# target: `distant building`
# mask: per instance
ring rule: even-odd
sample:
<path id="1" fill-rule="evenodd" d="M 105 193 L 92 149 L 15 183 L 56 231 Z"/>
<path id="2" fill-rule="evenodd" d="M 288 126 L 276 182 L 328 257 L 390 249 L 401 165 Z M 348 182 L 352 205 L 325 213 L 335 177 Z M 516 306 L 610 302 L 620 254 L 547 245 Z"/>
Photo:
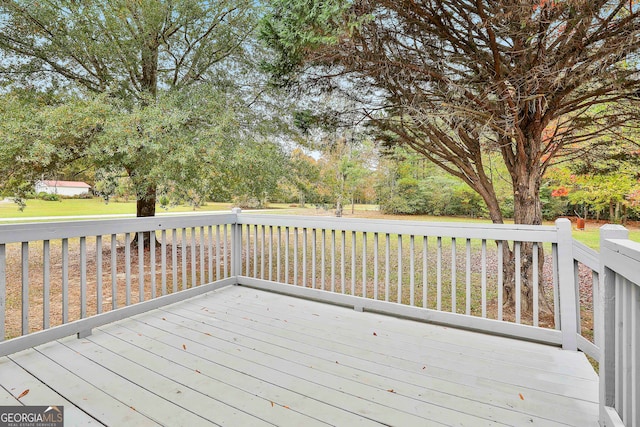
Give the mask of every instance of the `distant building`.
<path id="1" fill-rule="evenodd" d="M 40 193 L 43 192 L 51 194 L 56 194 L 62 196 L 77 196 L 89 193 L 90 185 L 84 182 L 73 181 L 42 180 L 44 181 L 38 181 L 35 186 L 36 193 Z"/>

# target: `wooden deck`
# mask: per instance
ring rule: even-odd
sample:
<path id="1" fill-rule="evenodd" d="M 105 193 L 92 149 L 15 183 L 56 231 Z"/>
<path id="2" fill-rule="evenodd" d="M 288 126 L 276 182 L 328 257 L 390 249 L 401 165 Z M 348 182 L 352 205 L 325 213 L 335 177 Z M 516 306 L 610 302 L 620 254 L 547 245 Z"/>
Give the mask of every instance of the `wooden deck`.
<path id="1" fill-rule="evenodd" d="M 354 310 L 237 286 L 232 286 L 96 329 L 87 339 L 69 337 L 0 359 L 0 405 L 64 405 L 66 426 L 78 425 L 259 426 L 265 425 L 306 426 L 324 425 L 469 426 L 507 425 L 512 426 L 598 425 L 598 378 L 583 354 L 527 342 L 459 330 Z M 15 397 L 29 390 L 19 401 Z"/>

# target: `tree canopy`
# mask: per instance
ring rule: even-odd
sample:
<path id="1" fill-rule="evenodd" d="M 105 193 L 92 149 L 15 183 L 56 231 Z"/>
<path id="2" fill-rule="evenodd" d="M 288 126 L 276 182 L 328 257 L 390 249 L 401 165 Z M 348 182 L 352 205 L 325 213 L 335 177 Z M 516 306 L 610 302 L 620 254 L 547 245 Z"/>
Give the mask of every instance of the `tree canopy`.
<path id="1" fill-rule="evenodd" d="M 110 126 L 105 127 L 100 118 L 93 118 L 92 123 L 79 121 L 67 110 L 67 122 L 61 122 L 67 138 L 75 129 L 92 128 L 91 132 L 108 134 L 110 138 L 101 138 L 102 146 L 91 145 L 89 135 L 76 135 L 77 143 L 90 144 L 92 151 L 83 151 L 84 155 L 90 155 L 98 166 L 116 166 L 127 171 L 134 183 L 138 199 L 137 215 L 142 216 L 154 215 L 159 178 L 155 171 L 168 169 L 165 161 L 173 154 L 180 153 L 174 168 L 180 165 L 186 170 L 203 156 L 183 139 L 192 133 L 176 134 L 177 130 L 194 130 L 196 126 L 224 128 L 225 123 L 211 124 L 226 115 L 211 114 L 205 124 L 201 119 L 193 120 L 199 113 L 175 109 L 201 108 L 195 98 L 208 96 L 212 92 L 222 93 L 232 85 L 235 74 L 239 74 L 246 62 L 244 56 L 246 44 L 253 33 L 256 20 L 256 5 L 249 1 L 216 1 L 192 0 L 170 1 L 143 0 L 134 2 L 122 0 L 96 1 L 53 0 L 49 1 L 9 0 L 0 2 L 0 80 L 11 87 L 42 88 L 52 93 L 70 94 L 89 104 L 96 102 L 110 104 L 108 112 Z M 226 98 L 219 106 L 234 110 Z M 52 111 L 65 115 L 64 108 L 60 106 Z M 188 92 L 191 87 L 196 87 L 204 93 Z"/>
<path id="2" fill-rule="evenodd" d="M 390 144 L 406 144 L 468 184 L 484 198 L 494 223 L 503 221 L 491 178 L 486 172 L 485 152 L 499 151 L 508 171 L 513 185 L 516 223 L 541 223 L 539 192 L 544 172 L 564 150 L 577 143 L 622 126 L 637 117 L 632 106 L 637 104 L 640 91 L 640 74 L 637 60 L 640 47 L 640 8 L 626 0 L 505 1 L 435 0 L 421 2 L 381 0 L 286 1 L 273 0 L 270 14 L 262 23 L 262 38 L 279 52 L 278 58 L 267 66 L 279 83 L 301 82 L 337 91 L 360 102 L 364 113 L 379 130 L 379 137 Z M 617 108 L 598 108 L 614 104 Z"/>

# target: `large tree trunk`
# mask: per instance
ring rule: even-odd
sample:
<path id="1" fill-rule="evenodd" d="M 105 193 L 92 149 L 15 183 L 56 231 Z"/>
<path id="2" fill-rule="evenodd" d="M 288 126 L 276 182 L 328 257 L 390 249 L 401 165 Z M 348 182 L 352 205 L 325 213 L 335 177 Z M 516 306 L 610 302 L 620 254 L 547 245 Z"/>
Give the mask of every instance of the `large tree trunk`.
<path id="1" fill-rule="evenodd" d="M 137 194 L 136 209 L 136 217 L 151 217 L 155 216 L 156 207 L 157 189 L 155 185 L 151 184 L 147 188 L 144 195 Z M 150 244 L 152 236 L 151 232 L 145 231 L 143 234 L 143 242 L 145 250 L 150 249 Z M 137 233 L 132 243 L 136 247 L 139 243 Z M 155 240 L 155 235 L 153 237 Z"/>
<path id="2" fill-rule="evenodd" d="M 531 313 L 533 308 L 534 270 L 535 266 L 534 259 L 534 244 L 529 242 L 521 242 L 520 247 L 520 269 L 516 272 L 516 254 L 515 247 L 503 246 L 504 267 L 503 271 L 504 277 L 505 307 L 515 308 L 516 298 L 516 277 L 520 275 L 521 291 L 521 309 L 523 313 Z M 542 173 L 539 167 L 521 167 L 514 176 L 514 224 L 542 225 L 542 207 L 539 195 Z M 544 264 L 544 250 L 540 243 L 537 247 L 537 259 L 538 281 L 540 300 L 540 307 L 547 310 L 552 310 L 546 302 L 543 284 L 542 275 Z"/>

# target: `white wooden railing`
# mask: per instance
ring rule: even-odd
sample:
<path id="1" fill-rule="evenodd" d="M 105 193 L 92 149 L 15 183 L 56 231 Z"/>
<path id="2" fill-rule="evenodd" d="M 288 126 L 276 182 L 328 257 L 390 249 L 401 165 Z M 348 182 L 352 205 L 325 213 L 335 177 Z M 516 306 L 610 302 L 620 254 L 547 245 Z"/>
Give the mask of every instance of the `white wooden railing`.
<path id="1" fill-rule="evenodd" d="M 601 425 L 639 425 L 640 379 L 640 244 L 628 242 L 625 228 L 605 225 L 601 234 L 601 255 L 572 239 L 570 221 L 561 218 L 552 226 L 536 226 L 413 222 L 248 214 L 235 210 L 230 213 L 176 217 L 6 225 L 0 226 L 0 356 L 73 334 L 87 335 L 92 328 L 227 285 L 238 284 L 389 314 L 558 345 L 568 350 L 582 350 L 601 364 Z M 505 273 L 524 271 L 523 263 L 532 262 L 532 308 L 526 311 L 520 291 L 526 279 L 515 273 L 516 307 L 503 308 Z M 590 280 L 593 304 L 581 307 L 581 281 Z M 148 248 L 131 244 L 135 239 L 142 240 L 146 232 L 155 237 Z M 583 316 L 593 315 L 593 334 L 583 330 Z M 512 266 L 504 260 L 507 246 L 515 256 Z M 526 262 L 521 255 L 528 249 L 531 255 Z"/>
<path id="2" fill-rule="evenodd" d="M 604 311 L 602 322 L 603 329 L 602 338 L 602 360 L 600 364 L 600 422 L 602 426 L 640 426 L 640 243 L 628 241 L 628 231 L 620 226 L 604 226 L 601 230 L 600 242 L 601 286 Z"/>
<path id="3" fill-rule="evenodd" d="M 65 336 L 76 334 L 80 336 L 90 333 L 92 328 L 223 286 L 237 283 L 233 275 L 232 245 L 236 213 L 195 216 L 5 225 L 0 226 L 0 355 L 8 354 Z M 143 245 L 131 245 L 136 239 L 142 241 L 146 232 L 154 236 L 146 250 Z"/>
<path id="4" fill-rule="evenodd" d="M 244 253 L 242 270 L 237 272 L 238 283 L 354 307 L 360 309 L 372 310 L 444 324 L 561 345 L 567 349 L 577 349 L 576 289 L 573 284 L 571 224 L 567 219 L 558 220 L 555 226 L 537 226 L 386 221 L 319 217 L 310 218 L 285 216 L 240 214 L 238 218 Z M 502 252 L 506 244 L 516 255 L 512 271 L 522 272 L 521 252 L 525 245 L 533 244 L 531 261 L 533 265 L 533 308 L 525 312 L 520 290 L 524 281 L 521 274 L 515 274 L 516 305 L 511 311 L 503 309 L 504 268 L 508 268 Z M 537 248 L 544 248 L 547 256 L 541 259 Z M 540 268 L 544 262 L 548 268 Z"/>

